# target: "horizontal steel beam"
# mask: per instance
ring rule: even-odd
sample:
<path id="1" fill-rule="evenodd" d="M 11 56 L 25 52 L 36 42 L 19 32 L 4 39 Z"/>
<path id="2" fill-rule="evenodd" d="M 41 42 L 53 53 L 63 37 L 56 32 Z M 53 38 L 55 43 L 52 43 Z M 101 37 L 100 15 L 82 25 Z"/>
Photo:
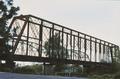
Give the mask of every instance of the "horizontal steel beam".
<path id="1" fill-rule="evenodd" d="M 29 56 L 23 55 L 14 55 L 12 56 L 11 56 L 13 61 L 18 61 L 31 62 L 45 62 L 55 64 L 74 64 L 85 65 L 89 65 L 93 64 L 96 65 L 111 65 L 111 63 L 95 62 L 85 61 L 76 60 L 66 59 L 58 59 L 54 58 L 42 57 Z M 0 55 L 0 60 L 7 60 L 8 56 L 7 54 L 4 54 Z"/>

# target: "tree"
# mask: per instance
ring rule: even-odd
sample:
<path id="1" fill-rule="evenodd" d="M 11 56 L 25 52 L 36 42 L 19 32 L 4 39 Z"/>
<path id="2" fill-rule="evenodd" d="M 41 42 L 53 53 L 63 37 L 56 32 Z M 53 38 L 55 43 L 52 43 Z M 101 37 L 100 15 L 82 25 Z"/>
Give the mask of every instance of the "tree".
<path id="1" fill-rule="evenodd" d="M 58 33 L 54 33 L 56 34 L 54 35 L 46 41 L 44 45 L 45 51 L 46 52 L 44 52 L 46 56 L 53 58 L 57 58 L 61 59 L 64 58 L 62 59 L 68 58 L 68 51 L 66 51 L 66 48 L 62 46 L 62 40 L 60 39 L 60 35 Z"/>
<path id="2" fill-rule="evenodd" d="M 62 59 L 68 58 L 68 51 L 66 51 L 66 48 L 62 46 L 62 39 L 61 41 L 60 36 L 58 33 L 54 33 L 56 34 L 54 35 L 46 41 L 44 45 L 45 50 L 44 54 L 45 52 L 45 55 L 51 58 L 55 58 Z M 54 71 L 57 72 L 61 72 L 64 68 L 65 65 L 63 64 L 57 64 L 56 66 L 55 64 Z"/>
<path id="3" fill-rule="evenodd" d="M 11 35 L 11 34 L 8 30 L 8 22 L 13 16 L 17 14 L 17 12 L 19 9 L 19 7 L 14 7 L 13 4 L 13 0 L 0 0 L 0 54 L 7 53 L 7 57 L 8 55 L 6 62 L 6 67 L 11 69 L 12 68 L 16 65 L 15 64 L 11 58 L 10 55 L 11 55 L 10 51 L 12 47 L 9 43 L 9 42 Z"/>
<path id="4" fill-rule="evenodd" d="M 16 12 L 19 10 L 19 7 L 14 7 L 13 4 L 13 0 L 1 0 L 0 3 L 0 45 L 1 43 L 0 48 L 0 53 L 5 53 L 9 52 L 10 48 L 10 45 L 8 43 L 10 35 L 11 36 L 10 32 L 7 32 L 8 28 L 8 22 L 13 16 L 17 14 Z"/>

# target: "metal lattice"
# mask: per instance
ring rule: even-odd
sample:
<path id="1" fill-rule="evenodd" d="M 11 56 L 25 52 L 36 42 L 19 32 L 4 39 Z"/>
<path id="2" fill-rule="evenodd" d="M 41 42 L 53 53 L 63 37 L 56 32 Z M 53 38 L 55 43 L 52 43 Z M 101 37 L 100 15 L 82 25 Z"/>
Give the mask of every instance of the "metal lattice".
<path id="1" fill-rule="evenodd" d="M 36 17 L 32 15 L 20 15 L 22 16 L 15 17 L 11 23 L 10 27 L 8 31 L 14 32 L 13 33 L 13 45 L 12 54 L 16 55 L 17 56 L 29 56 L 41 58 L 48 58 L 48 60 L 53 58 L 56 59 L 61 59 L 85 62 L 100 62 L 103 60 L 108 63 L 113 62 L 113 59 L 116 58 L 116 52 L 118 51 L 119 47 L 116 45 L 111 43 L 97 38 L 83 33 L 77 31 L 63 26 L 46 20 Z M 46 50 L 44 44 L 45 46 L 46 41 L 49 41 L 48 44 L 48 48 L 47 50 L 49 55 L 48 56 L 45 54 Z M 55 37 L 52 37 L 56 35 L 58 35 L 57 41 Z M 34 60 L 35 58 L 33 58 L 34 62 L 38 60 Z M 49 40 L 49 39 L 53 39 L 50 41 Z M 56 45 L 55 43 L 56 41 Z M 45 61 L 47 61 L 46 59 Z"/>

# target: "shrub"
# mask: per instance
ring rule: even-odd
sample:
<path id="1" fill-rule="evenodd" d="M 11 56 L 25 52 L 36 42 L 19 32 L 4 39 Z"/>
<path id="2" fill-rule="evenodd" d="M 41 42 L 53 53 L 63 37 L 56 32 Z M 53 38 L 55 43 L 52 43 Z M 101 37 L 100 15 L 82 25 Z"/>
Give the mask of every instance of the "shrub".
<path id="1" fill-rule="evenodd" d="M 92 79 L 114 79 L 113 76 L 114 75 L 105 74 L 103 75 L 95 75 L 89 78 Z"/>
<path id="2" fill-rule="evenodd" d="M 32 74 L 41 74 L 42 70 L 42 66 L 40 65 L 32 65 L 30 66 L 18 67 L 14 69 L 14 72 L 19 73 Z"/>
<path id="3" fill-rule="evenodd" d="M 118 72 L 114 75 L 114 79 L 120 79 L 120 72 Z"/>

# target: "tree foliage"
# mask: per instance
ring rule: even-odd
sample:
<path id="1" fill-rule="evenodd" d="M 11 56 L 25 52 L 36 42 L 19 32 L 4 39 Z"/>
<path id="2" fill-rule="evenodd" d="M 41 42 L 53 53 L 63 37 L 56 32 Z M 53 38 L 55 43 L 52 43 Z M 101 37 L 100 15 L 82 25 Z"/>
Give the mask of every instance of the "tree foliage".
<path id="1" fill-rule="evenodd" d="M 20 67 L 16 67 L 14 70 L 15 73 L 19 73 L 32 74 L 42 74 L 42 65 L 36 64 L 34 65 L 26 66 Z"/>
<path id="2" fill-rule="evenodd" d="M 62 46 L 62 40 L 60 39 L 60 35 L 57 33 L 54 35 L 46 41 L 44 45 L 45 51 L 45 55 L 52 58 L 61 58 L 59 59 L 63 58 L 67 58 L 68 56 L 68 51 L 66 51 L 66 48 Z"/>
<path id="3" fill-rule="evenodd" d="M 19 10 L 19 7 L 14 7 L 13 4 L 13 0 L 1 0 L 0 3 L 0 52 L 4 53 L 2 52 L 8 52 L 10 49 L 10 45 L 8 44 L 9 38 L 11 35 L 8 31 L 7 33 L 8 27 L 8 22 L 13 16 L 17 14 L 16 12 Z"/>
<path id="4" fill-rule="evenodd" d="M 62 59 L 68 58 L 68 52 L 64 46 L 62 46 L 62 39 L 60 39 L 60 35 L 57 33 L 55 33 L 52 37 L 47 40 L 44 45 L 45 51 L 45 55 L 51 58 L 55 58 Z M 55 64 L 54 71 L 57 72 L 61 72 L 64 68 L 65 65 L 63 64 L 57 64 L 56 66 Z"/>

